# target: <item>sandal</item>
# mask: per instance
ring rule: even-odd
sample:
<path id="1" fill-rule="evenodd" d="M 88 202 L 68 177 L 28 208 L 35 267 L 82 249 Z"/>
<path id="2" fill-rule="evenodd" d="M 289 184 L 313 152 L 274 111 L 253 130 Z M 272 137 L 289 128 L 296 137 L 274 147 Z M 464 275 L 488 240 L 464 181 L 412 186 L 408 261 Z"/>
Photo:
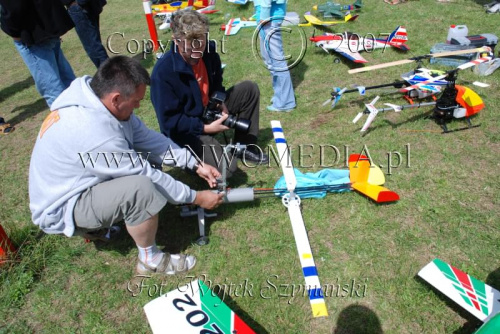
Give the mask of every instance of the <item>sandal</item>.
<path id="1" fill-rule="evenodd" d="M 162 260 L 156 268 L 154 268 L 146 264 L 139 259 L 136 269 L 137 273 L 142 275 L 154 273 L 168 275 L 173 275 L 186 272 L 192 269 L 196 264 L 196 259 L 193 255 L 178 254 L 174 254 L 164 253 Z"/>
<path id="2" fill-rule="evenodd" d="M 14 131 L 15 129 L 16 128 L 12 126 L 8 123 L 1 123 L 0 126 L 0 134 L 2 134 L 6 135 Z"/>

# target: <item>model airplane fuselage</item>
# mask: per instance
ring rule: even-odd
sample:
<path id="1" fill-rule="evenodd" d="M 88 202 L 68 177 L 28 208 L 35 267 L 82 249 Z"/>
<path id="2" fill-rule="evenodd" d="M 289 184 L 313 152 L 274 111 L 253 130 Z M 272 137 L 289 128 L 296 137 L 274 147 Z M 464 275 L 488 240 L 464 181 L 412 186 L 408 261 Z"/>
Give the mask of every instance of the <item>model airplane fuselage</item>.
<path id="1" fill-rule="evenodd" d="M 346 15 L 346 13 L 341 11 L 348 11 L 360 9 L 362 6 L 362 0 L 357 0 L 354 4 L 350 5 L 343 5 L 331 2 L 328 2 L 324 4 L 314 6 L 313 9 L 315 12 L 323 16 L 323 18 L 328 19 L 334 18 L 335 19 L 343 19 Z"/>
<path id="2" fill-rule="evenodd" d="M 312 37 L 309 39 L 328 53 L 330 49 L 356 63 L 365 63 L 368 61 L 362 57 L 358 52 L 365 51 L 369 51 L 380 48 L 387 48 L 388 45 L 406 51 L 410 49 L 406 44 L 408 39 L 406 30 L 403 26 L 399 26 L 385 39 L 381 39 L 362 37 L 358 34 L 347 32 L 340 34 L 325 33 L 324 35 Z"/>

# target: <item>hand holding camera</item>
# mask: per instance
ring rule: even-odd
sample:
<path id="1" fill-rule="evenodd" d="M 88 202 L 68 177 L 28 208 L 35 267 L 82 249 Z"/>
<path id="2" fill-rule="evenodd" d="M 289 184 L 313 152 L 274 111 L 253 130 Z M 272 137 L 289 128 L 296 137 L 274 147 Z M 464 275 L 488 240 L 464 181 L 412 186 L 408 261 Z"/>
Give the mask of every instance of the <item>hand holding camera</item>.
<path id="1" fill-rule="evenodd" d="M 227 110 L 224 105 L 224 102 L 226 97 L 225 93 L 219 92 L 215 92 L 210 99 L 208 104 L 205 108 L 202 118 L 206 124 L 204 128 L 205 133 L 209 134 L 213 134 L 221 132 L 231 128 L 244 132 L 248 132 L 251 122 L 250 120 L 244 119 L 240 119 L 236 116 L 223 113 L 223 109 Z"/>

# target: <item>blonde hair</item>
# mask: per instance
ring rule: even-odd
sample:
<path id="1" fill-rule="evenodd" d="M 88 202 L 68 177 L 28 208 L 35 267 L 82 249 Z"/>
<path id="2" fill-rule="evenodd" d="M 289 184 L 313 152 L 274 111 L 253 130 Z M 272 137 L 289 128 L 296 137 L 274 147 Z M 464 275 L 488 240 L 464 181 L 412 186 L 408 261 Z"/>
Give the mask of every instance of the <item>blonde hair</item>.
<path id="1" fill-rule="evenodd" d="M 185 9 L 173 13 L 171 20 L 171 27 L 173 34 L 174 38 L 179 39 L 184 38 L 190 40 L 205 38 L 209 30 L 209 22 L 208 18 L 204 15 L 194 10 L 190 9 Z"/>

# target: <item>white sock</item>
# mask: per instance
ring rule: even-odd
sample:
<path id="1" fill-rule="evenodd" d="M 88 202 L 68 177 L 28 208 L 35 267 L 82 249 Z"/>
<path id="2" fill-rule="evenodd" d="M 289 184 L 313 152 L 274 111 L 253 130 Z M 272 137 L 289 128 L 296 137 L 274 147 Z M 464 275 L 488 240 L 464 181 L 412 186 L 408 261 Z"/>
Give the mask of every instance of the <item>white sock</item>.
<path id="1" fill-rule="evenodd" d="M 144 263 L 150 266 L 151 267 L 156 268 L 161 261 L 163 257 L 164 253 L 159 250 L 156 245 L 157 244 L 152 244 L 154 245 L 144 248 L 137 246 L 139 251 L 139 259 Z"/>

